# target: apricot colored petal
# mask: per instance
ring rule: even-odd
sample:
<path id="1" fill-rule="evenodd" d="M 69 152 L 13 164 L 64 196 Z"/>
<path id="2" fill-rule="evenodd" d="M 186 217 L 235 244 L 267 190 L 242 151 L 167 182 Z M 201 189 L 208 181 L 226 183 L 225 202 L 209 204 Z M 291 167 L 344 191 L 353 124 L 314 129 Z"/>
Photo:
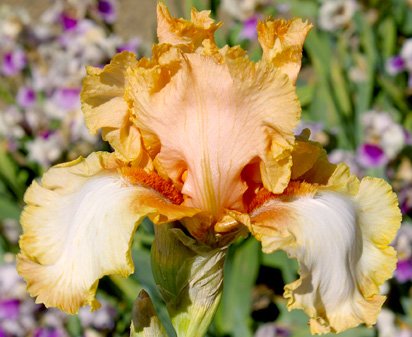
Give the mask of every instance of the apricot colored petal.
<path id="1" fill-rule="evenodd" d="M 277 20 L 268 20 L 258 23 L 257 29 L 258 33 L 258 39 L 263 50 L 262 61 L 273 65 L 289 76 L 290 80 L 295 84 L 301 65 L 303 43 L 312 26 L 310 23 L 304 22 L 300 19 L 287 20 L 279 19 Z"/>
<path id="2" fill-rule="evenodd" d="M 251 213 L 252 232 L 262 243 L 263 251 L 269 253 L 280 248 L 299 261 L 300 267 L 300 279 L 286 286 L 284 295 L 288 300 L 288 309 L 302 308 L 309 316 L 311 332 L 319 334 L 330 332 L 338 333 L 363 323 L 369 326 L 375 324 L 377 316 L 385 299 L 379 292 L 379 286 L 391 276 L 396 265 L 396 253 L 390 245 L 400 225 L 401 217 L 396 198 L 389 185 L 381 179 L 365 178 L 359 185 L 359 190 L 355 195 L 347 194 L 323 187 L 301 183 L 304 194 L 297 187 L 294 194 L 271 198 Z"/>
<path id="3" fill-rule="evenodd" d="M 37 299 L 37 303 L 43 303 L 47 306 L 53 306 L 69 313 L 76 313 L 81 306 L 89 304 L 93 310 L 99 306 L 95 296 L 99 279 L 105 275 L 116 275 L 126 276 L 133 272 L 134 268 L 130 250 L 133 236 L 138 225 L 146 215 L 158 222 L 167 222 L 193 215 L 196 211 L 172 204 L 156 191 L 141 185 L 132 184 L 117 171 L 119 163 L 112 154 L 96 153 L 85 159 L 81 158 L 75 161 L 51 168 L 43 177 L 40 183 L 34 182 L 25 194 L 26 206 L 22 214 L 21 221 L 23 228 L 23 234 L 20 241 L 21 252 L 18 256 L 18 272 L 26 280 L 29 293 Z"/>
<path id="4" fill-rule="evenodd" d="M 90 67 L 87 68 L 87 75 L 83 82 L 83 87 L 81 95 L 82 107 L 85 117 L 86 124 L 92 134 L 96 134 L 101 129 L 103 139 L 108 141 L 114 149 L 116 154 L 121 160 L 128 161 L 132 161 L 138 159 L 142 154 L 140 134 L 138 130 L 133 124 L 130 113 L 129 104 L 125 99 L 125 83 L 128 69 L 137 63 L 136 57 L 133 53 L 127 52 L 123 52 L 113 57 L 112 61 L 102 69 Z"/>
<path id="5" fill-rule="evenodd" d="M 215 22 L 210 16 L 210 11 L 203 11 L 199 12 L 193 8 L 191 12 L 191 22 L 180 18 L 175 18 L 171 16 L 166 6 L 162 3 L 158 3 L 157 8 L 157 33 L 159 41 L 161 44 L 165 43 L 175 45 L 185 45 L 189 46 L 191 50 L 194 50 L 200 46 L 203 40 L 207 40 L 214 41 L 214 34 L 221 24 Z"/>
<path id="6" fill-rule="evenodd" d="M 287 149 L 291 150 L 294 139 L 293 132 L 300 113 L 300 107 L 292 85 L 286 76 L 272 68 L 254 64 L 247 60 L 236 59 L 229 63 L 216 63 L 213 58 L 196 54 L 185 54 L 180 68 L 163 89 L 151 95 L 142 95 L 141 84 L 138 79 L 131 86 L 136 107 L 136 123 L 143 133 L 156 134 L 161 144 L 161 150 L 156 159 L 163 169 L 172 180 L 183 184 L 182 192 L 186 197 L 185 205 L 200 208 L 216 216 L 226 209 L 242 210 L 242 195 L 246 187 L 241 178 L 242 169 L 253 159 L 260 158 L 263 162 L 263 172 L 269 176 L 267 188 L 280 193 L 284 188 L 290 175 L 290 161 L 286 157 L 286 178 L 281 170 L 266 173 L 266 164 L 273 166 L 271 161 L 277 161 Z M 276 167 L 282 166 L 279 160 Z"/>

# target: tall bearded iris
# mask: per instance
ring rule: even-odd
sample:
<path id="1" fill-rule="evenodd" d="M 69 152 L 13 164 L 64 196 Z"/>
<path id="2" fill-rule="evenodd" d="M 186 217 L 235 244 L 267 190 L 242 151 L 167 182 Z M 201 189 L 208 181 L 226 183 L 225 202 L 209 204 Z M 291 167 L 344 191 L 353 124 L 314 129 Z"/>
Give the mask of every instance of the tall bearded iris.
<path id="1" fill-rule="evenodd" d="M 200 314 L 190 306 L 203 299 L 192 294 L 191 289 L 214 281 L 206 274 L 215 267 L 215 260 L 207 257 L 208 249 L 223 251 L 230 241 L 247 231 L 261 241 L 264 253 L 282 249 L 300 262 L 300 279 L 284 287 L 289 309 L 300 308 L 308 314 L 312 333 L 339 332 L 362 323 L 372 326 L 385 298 L 379 294 L 379 286 L 392 275 L 396 262 L 395 251 L 389 246 L 401 222 L 396 198 L 389 185 L 381 179 L 365 178 L 361 181 L 352 175 L 346 166 L 329 164 L 325 152 L 318 143 L 309 141 L 307 131 L 296 137 L 293 132 L 299 120 L 300 108 L 294 87 L 301 63 L 302 45 L 311 25 L 300 20 L 269 20 L 258 23 L 258 34 L 264 55 L 258 63 L 252 62 L 240 47 L 216 47 L 213 36 L 219 24 L 214 23 L 207 12 L 192 11 L 191 22 L 172 18 L 163 4 L 158 4 L 158 44 L 153 47 L 152 57 L 137 60 L 133 53 L 121 52 L 103 69 L 89 67 L 83 84 L 82 104 L 87 126 L 92 133 L 100 131 L 115 151 L 111 153 L 101 152 L 50 168 L 39 183 L 34 181 L 25 196 L 26 206 L 22 216 L 23 234 L 20 242 L 21 252 L 18 258 L 18 272 L 26 279 L 29 292 L 41 302 L 75 314 L 82 305 L 96 306 L 95 294 L 99 279 L 105 275 L 129 275 L 134 269 L 130 253 L 131 239 L 138 225 L 147 217 L 154 223 L 157 233 L 165 228 L 184 229 L 171 241 L 159 235 L 154 261 L 166 263 L 156 272 L 160 283 L 171 277 L 166 272 L 176 262 L 161 254 L 163 247 L 170 242 L 196 248 L 203 262 L 194 264 L 199 282 L 186 282 L 191 298 L 184 310 L 191 311 L 191 319 L 179 327 L 189 336 L 199 336 L 186 326 Z M 220 282 L 211 296 L 218 297 Z"/>

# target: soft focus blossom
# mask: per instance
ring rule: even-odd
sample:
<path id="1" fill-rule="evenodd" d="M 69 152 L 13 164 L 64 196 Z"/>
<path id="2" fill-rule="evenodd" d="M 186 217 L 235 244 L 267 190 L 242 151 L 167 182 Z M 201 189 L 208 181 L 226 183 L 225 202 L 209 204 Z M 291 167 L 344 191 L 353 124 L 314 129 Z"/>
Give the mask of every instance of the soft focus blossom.
<path id="1" fill-rule="evenodd" d="M 396 317 L 395 313 L 387 309 L 383 309 L 379 316 L 378 315 L 377 328 L 379 333 L 379 337 L 412 337 L 412 330 L 405 325 L 399 327 L 396 323 Z"/>
<path id="2" fill-rule="evenodd" d="M 291 332 L 287 328 L 279 326 L 273 323 L 268 323 L 259 327 L 254 336 L 255 337 L 289 337 L 291 336 Z"/>
<path id="3" fill-rule="evenodd" d="M 359 177 L 363 177 L 364 175 L 364 169 L 360 164 L 356 155 L 352 151 L 337 149 L 335 149 L 328 155 L 330 162 L 336 164 L 342 162 L 349 166 L 351 172 L 357 176 Z"/>
<path id="4" fill-rule="evenodd" d="M 256 14 L 243 22 L 243 26 L 241 31 L 240 33 L 240 37 L 244 39 L 255 40 L 257 39 L 257 35 L 256 26 L 257 28 L 258 18 Z"/>
<path id="5" fill-rule="evenodd" d="M 115 20 L 117 15 L 116 10 L 116 4 L 115 0 L 98 0 L 97 5 L 97 10 L 100 16 L 106 21 L 112 24 Z"/>
<path id="6" fill-rule="evenodd" d="M 7 218 L 2 221 L 1 222 L 1 232 L 8 241 L 13 244 L 17 244 L 19 237 L 21 233 L 21 229 L 19 224 L 17 220 L 13 219 L 9 219 Z"/>
<path id="7" fill-rule="evenodd" d="M 405 69 L 405 62 L 403 58 L 399 56 L 395 56 L 387 60 L 385 66 L 387 73 L 393 76 L 398 74 L 404 71 Z"/>
<path id="8" fill-rule="evenodd" d="M 13 140 L 19 139 L 24 136 L 25 132 L 21 124 L 24 119 L 23 115 L 17 107 L 13 106 L 9 106 L 0 112 L 0 137 L 2 137 Z"/>
<path id="9" fill-rule="evenodd" d="M 34 105 L 36 101 L 36 94 L 32 87 L 20 87 L 16 98 L 17 103 L 23 108 L 28 108 Z"/>
<path id="10" fill-rule="evenodd" d="M 380 167 L 384 165 L 389 161 L 385 154 L 383 149 L 378 145 L 366 143 L 360 146 L 358 150 L 358 160 L 361 165 L 366 168 Z"/>
<path id="11" fill-rule="evenodd" d="M 135 37 L 122 44 L 116 48 L 116 52 L 128 51 L 137 53 L 136 52 L 138 51 L 140 44 L 141 46 L 141 41 L 139 38 Z"/>
<path id="12" fill-rule="evenodd" d="M 393 244 L 397 252 L 399 260 L 397 266 L 397 268 L 395 272 L 395 276 L 398 281 L 403 283 L 404 282 L 412 280 L 412 225 L 408 223 L 404 223 L 401 227 Z"/>
<path id="13" fill-rule="evenodd" d="M 79 317 L 83 328 L 93 328 L 99 330 L 113 330 L 115 323 L 115 319 L 117 315 L 116 309 L 105 301 L 101 301 L 102 305 L 98 310 L 92 312 L 87 308 L 81 308 L 79 312 Z"/>
<path id="14" fill-rule="evenodd" d="M 13 76 L 19 73 L 25 66 L 27 62 L 26 56 L 24 52 L 20 49 L 16 49 L 14 50 L 8 51 L 4 53 L 2 57 L 1 72 L 6 76 Z"/>
<path id="15" fill-rule="evenodd" d="M 406 68 L 408 69 L 408 71 L 412 72 L 412 38 L 411 38 L 409 39 L 408 39 L 404 42 L 400 52 L 400 57 L 404 60 Z"/>
<path id="16" fill-rule="evenodd" d="M 358 152 L 360 161 L 367 167 L 379 166 L 385 164 L 386 160 L 390 160 L 394 159 L 404 146 L 405 142 L 405 134 L 402 126 L 394 121 L 390 114 L 372 110 L 362 115 L 362 121 L 364 129 L 364 144 Z"/>
<path id="17" fill-rule="evenodd" d="M 52 133 L 46 132 L 32 141 L 29 141 L 27 144 L 28 156 L 29 160 L 36 162 L 45 167 L 49 167 L 53 162 L 59 158 L 62 152 L 64 145 L 63 140 L 60 134 L 56 132 Z"/>
<path id="18" fill-rule="evenodd" d="M 88 67 L 81 95 L 86 124 L 92 133 L 100 132 L 115 152 L 99 152 L 51 168 L 39 182 L 34 182 L 25 195 L 26 206 L 21 219 L 23 228 L 18 259 L 18 270 L 28 283 L 28 291 L 41 302 L 74 314 L 82 306 L 99 307 L 95 295 L 99 278 L 109 274 L 129 275 L 134 269 L 131 257 L 131 239 L 138 225 L 146 216 L 157 226 L 178 220 L 196 241 L 212 248 L 224 245 L 248 230 L 261 242 L 265 254 L 281 249 L 300 262 L 300 278 L 284 287 L 289 309 L 302 308 L 309 316 L 312 333 L 339 332 L 363 323 L 373 325 L 385 299 L 380 293 L 380 286 L 391 276 L 396 264 L 396 253 L 390 245 L 399 226 L 401 218 L 395 194 L 384 180 L 371 178 L 357 179 L 344 164 L 332 165 L 320 144 L 309 140 L 307 130 L 295 137 L 294 133 L 300 117 L 300 107 L 294 90 L 301 62 L 303 43 L 311 25 L 300 20 L 268 20 L 257 24 L 258 39 L 263 51 L 262 59 L 254 64 L 240 47 L 217 47 L 213 35 L 220 26 L 209 17 L 210 13 L 193 10 L 191 22 L 171 17 L 164 4 L 158 4 L 158 44 L 153 47 L 152 57 L 138 60 L 132 52 L 121 52 L 104 68 Z"/>
<path id="19" fill-rule="evenodd" d="M 235 18 L 241 21 L 246 21 L 255 14 L 256 8 L 260 5 L 264 5 L 270 2 L 267 0 L 222 0 L 222 8 L 229 14 Z"/>
<path id="20" fill-rule="evenodd" d="M 318 21 L 321 28 L 328 31 L 335 31 L 339 29 L 344 27 L 351 22 L 353 16 L 358 6 L 356 0 L 325 0 L 322 4 L 319 11 L 319 17 Z"/>

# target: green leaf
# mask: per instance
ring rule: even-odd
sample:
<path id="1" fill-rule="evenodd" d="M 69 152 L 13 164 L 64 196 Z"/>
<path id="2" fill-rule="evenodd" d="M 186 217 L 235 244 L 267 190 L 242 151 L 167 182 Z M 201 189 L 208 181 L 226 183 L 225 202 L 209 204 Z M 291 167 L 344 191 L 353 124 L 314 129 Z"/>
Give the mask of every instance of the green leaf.
<path id="1" fill-rule="evenodd" d="M 380 43 L 382 44 L 380 49 L 382 53 L 383 58 L 385 60 L 392 56 L 396 54 L 396 44 L 397 38 L 396 25 L 393 16 L 388 16 L 380 23 L 379 28 Z"/>
<path id="2" fill-rule="evenodd" d="M 260 245 L 254 238 L 250 238 L 237 245 L 233 245 L 230 247 L 225 268 L 225 274 L 223 294 L 221 302 L 215 317 L 215 328 L 221 335 L 228 334 L 238 337 L 248 337 L 252 336 L 250 316 L 251 308 L 251 292 L 257 278 L 259 267 Z"/>
<path id="3" fill-rule="evenodd" d="M 366 73 L 366 81 L 356 83 L 355 110 L 355 121 L 354 125 L 356 129 L 352 131 L 356 138 L 354 146 L 356 147 L 360 144 L 362 136 L 361 124 L 362 115 L 372 107 L 373 91 L 375 83 L 375 76 L 377 68 L 377 64 L 379 59 L 379 54 L 376 48 L 376 38 L 373 29 L 374 29 L 367 20 L 360 12 L 356 13 L 354 18 L 360 37 L 361 45 L 366 56 L 366 64 L 367 68 Z"/>
<path id="4" fill-rule="evenodd" d="M 350 117 L 352 110 L 351 101 L 348 87 L 345 78 L 343 74 L 343 70 L 341 66 L 341 63 L 339 59 L 336 58 L 332 60 L 331 67 L 331 78 L 333 83 L 332 87 L 334 91 L 337 103 L 339 107 L 339 111 L 344 114 L 345 117 Z"/>
<path id="5" fill-rule="evenodd" d="M 378 78 L 378 82 L 382 88 L 393 101 L 398 108 L 402 111 L 405 116 L 409 114 L 410 113 L 409 108 L 406 102 L 405 96 L 403 90 L 400 90 L 398 85 L 395 84 L 392 80 L 388 78 L 383 76 L 379 76 Z"/>
<path id="6" fill-rule="evenodd" d="M 296 89 L 299 100 L 302 107 L 309 105 L 312 100 L 312 99 L 314 92 L 314 85 L 303 85 L 299 86 L 299 84 Z"/>
<path id="7" fill-rule="evenodd" d="M 73 315 L 69 315 L 68 314 L 67 319 L 66 327 L 71 336 L 81 336 L 82 334 L 82 328 L 80 320 L 78 316 Z"/>
<path id="8" fill-rule="evenodd" d="M 23 196 L 25 188 L 26 188 L 24 179 L 25 175 L 24 174 L 19 176 L 19 171 L 18 166 L 12 159 L 5 150 L 0 147 L 0 180 L 3 180 L 7 186 L 11 189 L 17 198 L 21 200 Z"/>
<path id="9" fill-rule="evenodd" d="M 0 194 L 0 220 L 9 219 L 13 219 L 18 220 L 20 215 L 21 210 L 19 206 L 14 202 L 12 201 L 7 197 Z"/>

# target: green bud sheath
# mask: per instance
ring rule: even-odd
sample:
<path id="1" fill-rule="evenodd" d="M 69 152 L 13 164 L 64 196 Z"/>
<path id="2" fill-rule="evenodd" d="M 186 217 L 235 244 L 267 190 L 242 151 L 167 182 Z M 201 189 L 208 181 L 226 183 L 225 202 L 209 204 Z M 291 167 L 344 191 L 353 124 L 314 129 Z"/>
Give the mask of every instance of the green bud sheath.
<path id="1" fill-rule="evenodd" d="M 166 304 L 173 325 L 178 337 L 201 337 L 205 335 L 219 303 L 223 287 L 223 269 L 227 247 L 213 248 L 198 242 L 184 233 L 178 224 L 179 223 L 155 226 L 155 238 L 152 248 L 152 263 L 153 275 L 159 290 Z"/>

